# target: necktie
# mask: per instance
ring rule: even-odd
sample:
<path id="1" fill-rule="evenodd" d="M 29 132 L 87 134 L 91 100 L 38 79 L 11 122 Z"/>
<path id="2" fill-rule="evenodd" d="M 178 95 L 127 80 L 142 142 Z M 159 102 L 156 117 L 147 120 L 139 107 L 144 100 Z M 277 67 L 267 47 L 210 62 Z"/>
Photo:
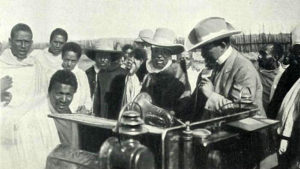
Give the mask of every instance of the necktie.
<path id="1" fill-rule="evenodd" d="M 99 83 L 98 78 L 99 72 L 97 73 L 96 71 L 95 84 L 93 96 L 93 112 L 92 112 L 95 116 L 99 116 L 100 112 L 100 94 Z"/>

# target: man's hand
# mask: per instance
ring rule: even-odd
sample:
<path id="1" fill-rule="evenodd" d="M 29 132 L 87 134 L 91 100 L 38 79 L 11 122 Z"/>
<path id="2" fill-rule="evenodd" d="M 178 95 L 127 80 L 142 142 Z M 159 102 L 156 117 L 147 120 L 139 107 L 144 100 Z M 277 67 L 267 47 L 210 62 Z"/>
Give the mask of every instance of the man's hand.
<path id="1" fill-rule="evenodd" d="M 288 141 L 286 140 L 281 140 L 279 150 L 279 154 L 281 155 L 285 153 L 287 149 L 288 143 Z"/>
<path id="2" fill-rule="evenodd" d="M 91 115 L 92 112 L 87 109 L 86 108 L 83 104 L 82 106 L 79 106 L 76 112 L 76 113 L 80 114 L 84 114 Z"/>
<path id="3" fill-rule="evenodd" d="M 209 79 L 205 77 L 206 78 L 201 78 L 200 82 L 198 86 L 199 88 L 207 98 L 213 93 L 214 89 L 214 87 L 211 81 L 210 79 L 209 81 Z"/>
<path id="4" fill-rule="evenodd" d="M 9 92 L 1 92 L 1 102 L 4 102 L 4 106 L 8 105 L 10 102 L 12 98 L 12 94 Z"/>
<path id="5" fill-rule="evenodd" d="M 0 89 L 1 87 L 1 93 L 6 91 L 7 90 L 12 87 L 12 82 L 13 84 L 12 78 L 9 76 L 4 76 L 6 77 L 2 77 L 1 80 Z"/>

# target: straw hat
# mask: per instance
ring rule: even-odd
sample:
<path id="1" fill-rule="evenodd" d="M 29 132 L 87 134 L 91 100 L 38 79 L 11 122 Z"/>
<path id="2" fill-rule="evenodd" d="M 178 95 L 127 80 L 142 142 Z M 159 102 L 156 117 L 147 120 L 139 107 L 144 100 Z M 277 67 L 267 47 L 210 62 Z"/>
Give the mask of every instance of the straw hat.
<path id="1" fill-rule="evenodd" d="M 292 35 L 292 46 L 298 44 L 300 44 L 300 24 L 296 26 L 291 33 Z"/>
<path id="2" fill-rule="evenodd" d="M 94 60 L 96 55 L 96 53 L 109 53 L 113 54 L 111 55 L 112 57 L 115 56 L 119 57 L 124 53 L 120 50 L 116 49 L 116 46 L 113 45 L 113 43 L 106 43 L 102 41 L 98 41 L 92 46 L 94 47 L 85 50 L 86 55 L 91 59 Z"/>
<path id="3" fill-rule="evenodd" d="M 147 38 L 151 39 L 153 36 L 153 31 L 149 29 L 144 29 L 140 31 L 137 39 L 133 40 L 136 42 L 140 42 L 140 43 L 144 42 L 141 38 L 147 39 L 145 38 Z"/>
<path id="4" fill-rule="evenodd" d="M 189 51 L 206 44 L 214 41 L 240 33 L 240 31 L 235 30 L 232 26 L 232 25 L 227 22 L 226 22 L 224 18 L 216 17 L 210 17 L 199 22 L 192 30 L 189 34 L 186 40 L 186 49 Z"/>
<path id="5" fill-rule="evenodd" d="M 175 41 L 176 41 L 176 37 L 175 33 L 171 30 L 167 28 L 157 28 L 154 35 L 152 39 L 146 38 L 142 38 L 142 40 L 154 46 L 163 47 L 167 48 L 171 51 L 172 55 L 177 54 L 179 54 L 184 51 L 184 46 L 180 44 L 176 44 Z"/>

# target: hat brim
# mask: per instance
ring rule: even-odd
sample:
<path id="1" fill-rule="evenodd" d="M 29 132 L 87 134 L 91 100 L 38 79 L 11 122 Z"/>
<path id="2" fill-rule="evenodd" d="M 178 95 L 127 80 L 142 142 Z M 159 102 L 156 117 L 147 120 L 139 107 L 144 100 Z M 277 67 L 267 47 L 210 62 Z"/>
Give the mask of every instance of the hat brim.
<path id="1" fill-rule="evenodd" d="M 198 43 L 193 44 L 189 39 L 189 38 L 193 32 L 191 31 L 186 41 L 186 45 L 185 46 L 188 52 L 189 51 L 194 50 L 194 49 L 202 46 L 209 43 L 223 38 L 232 36 L 233 35 L 241 33 L 242 32 L 237 30 L 233 30 L 231 31 L 225 32 L 227 33 L 222 32 L 222 34 L 216 34 L 207 39 L 202 41 Z"/>
<path id="2" fill-rule="evenodd" d="M 181 53 L 185 50 L 184 46 L 180 44 L 169 44 L 157 42 L 152 39 L 146 38 L 142 38 L 143 41 L 149 44 L 160 47 L 164 47 L 170 49 L 173 56 L 175 54 L 179 54 Z"/>
<path id="3" fill-rule="evenodd" d="M 98 53 L 107 53 L 116 54 L 120 54 L 116 56 L 120 57 L 123 53 L 122 51 L 111 50 L 107 50 L 93 49 L 87 49 L 86 48 L 85 53 L 89 59 L 90 58 L 91 60 L 95 60 L 95 54 Z"/>
<path id="4" fill-rule="evenodd" d="M 139 37 L 135 39 L 134 42 L 136 42 L 143 43 L 144 41 L 140 38 Z"/>

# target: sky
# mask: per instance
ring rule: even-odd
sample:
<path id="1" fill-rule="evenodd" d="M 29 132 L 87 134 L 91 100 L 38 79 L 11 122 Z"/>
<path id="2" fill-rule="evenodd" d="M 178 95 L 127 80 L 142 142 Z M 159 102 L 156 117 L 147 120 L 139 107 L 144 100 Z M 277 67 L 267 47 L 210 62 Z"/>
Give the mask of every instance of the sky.
<path id="1" fill-rule="evenodd" d="M 198 22 L 207 17 L 216 16 L 223 17 L 237 29 L 242 31 L 247 34 L 252 33 L 259 33 L 263 32 L 268 33 L 286 33 L 291 31 L 296 25 L 300 23 L 300 0 L 0 0 L 0 42 L 4 42 L 8 40 L 11 28 L 16 24 L 21 22 L 28 24 L 31 28 L 34 35 L 33 40 L 36 42 L 48 42 L 51 31 L 58 27 L 67 30 L 70 40 L 86 40 L 102 38 L 133 38 L 137 37 L 139 31 L 146 28 L 154 30 L 159 27 L 166 27 L 172 29 L 178 36 L 185 37 L 189 32 Z"/>

